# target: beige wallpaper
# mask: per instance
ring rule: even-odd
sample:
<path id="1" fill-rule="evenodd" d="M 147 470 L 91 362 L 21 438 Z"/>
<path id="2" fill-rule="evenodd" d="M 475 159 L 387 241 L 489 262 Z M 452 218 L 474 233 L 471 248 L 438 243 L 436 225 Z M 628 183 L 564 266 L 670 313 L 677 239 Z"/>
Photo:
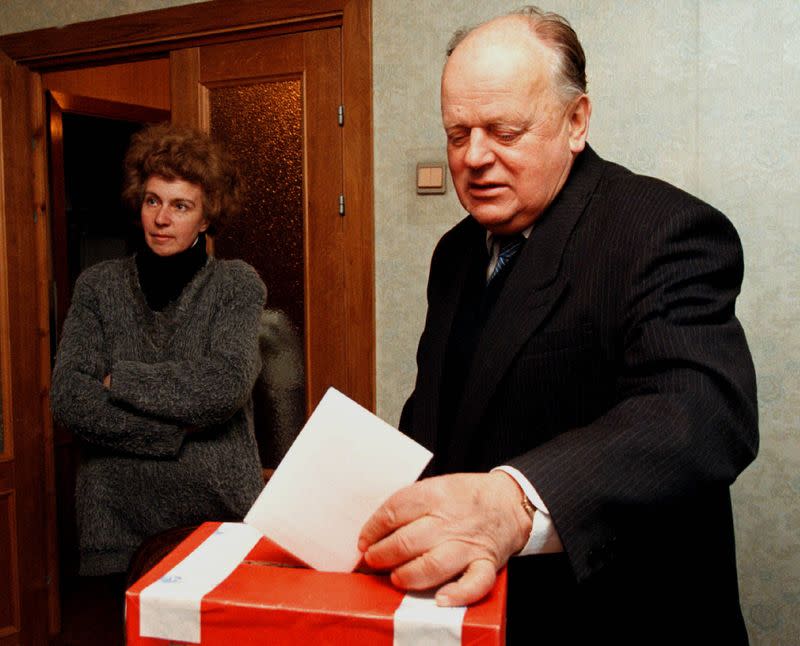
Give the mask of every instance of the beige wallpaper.
<path id="1" fill-rule="evenodd" d="M 746 275 L 738 312 L 747 332 L 758 372 L 762 441 L 760 456 L 734 486 L 741 593 L 752 644 L 800 644 L 800 394 L 800 217 L 800 173 L 797 160 L 800 141 L 800 6 L 795 0 L 728 1 L 560 0 L 544 5 L 571 18 L 587 51 L 590 91 L 595 105 L 589 140 L 601 155 L 682 186 L 723 210 L 736 223 L 745 247 Z M 412 186 L 416 162 L 446 158 L 438 113 L 438 80 L 445 45 L 453 29 L 519 6 L 509 1 L 417 0 L 373 0 L 376 263 L 378 343 L 378 413 L 394 424 L 415 376 L 414 354 L 425 311 L 425 287 L 429 257 L 437 238 L 463 216 L 450 184 L 444 196 L 417 196 Z M 0 34 L 182 4 L 167 0 L 5 0 L 0 3 Z"/>

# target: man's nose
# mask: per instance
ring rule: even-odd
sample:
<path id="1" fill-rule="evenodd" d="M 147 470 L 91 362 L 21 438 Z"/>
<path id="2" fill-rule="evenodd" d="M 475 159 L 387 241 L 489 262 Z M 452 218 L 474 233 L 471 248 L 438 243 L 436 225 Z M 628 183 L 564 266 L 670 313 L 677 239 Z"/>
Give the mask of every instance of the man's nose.
<path id="1" fill-rule="evenodd" d="M 491 140 L 483 129 L 473 128 L 470 132 L 470 134 L 465 157 L 465 161 L 468 166 L 472 168 L 479 168 L 490 164 L 494 159 L 494 154 L 491 147 Z"/>

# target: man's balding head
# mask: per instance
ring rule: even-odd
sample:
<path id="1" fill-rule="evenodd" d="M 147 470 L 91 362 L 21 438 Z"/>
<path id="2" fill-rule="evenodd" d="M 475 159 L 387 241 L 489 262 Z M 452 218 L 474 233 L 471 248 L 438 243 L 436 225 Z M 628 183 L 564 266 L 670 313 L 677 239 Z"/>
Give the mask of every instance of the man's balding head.
<path id="1" fill-rule="evenodd" d="M 473 33 L 491 24 L 506 22 L 514 22 L 525 25 L 530 31 L 531 35 L 551 49 L 554 55 L 552 72 L 554 85 L 566 103 L 586 92 L 587 84 L 585 68 L 586 64 L 585 55 L 577 35 L 567 20 L 556 13 L 546 12 L 534 6 L 528 6 L 474 27 L 461 29 L 454 34 L 447 46 L 447 56 L 450 57 L 457 47 Z"/>

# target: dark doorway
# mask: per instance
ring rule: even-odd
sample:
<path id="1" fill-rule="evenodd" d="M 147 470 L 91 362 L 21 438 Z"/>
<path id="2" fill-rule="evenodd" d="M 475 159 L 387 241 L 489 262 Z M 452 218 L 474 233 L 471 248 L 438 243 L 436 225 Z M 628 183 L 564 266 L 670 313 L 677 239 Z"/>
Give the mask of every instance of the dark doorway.
<path id="1" fill-rule="evenodd" d="M 132 215 L 126 211 L 120 200 L 123 158 L 131 137 L 144 124 L 133 122 L 65 112 L 62 117 L 64 228 L 66 237 L 54 236 L 54 258 L 65 257 L 61 272 L 55 272 L 56 289 L 64 297 L 59 301 L 69 304 L 75 282 L 82 271 L 100 261 L 128 255 L 134 251 L 141 234 Z M 74 493 L 77 450 L 74 439 L 65 428 L 56 431 L 56 453 L 57 507 L 61 572 L 63 578 L 77 575 L 77 543 L 74 508 Z M 58 321 L 62 324 L 67 311 L 59 311 Z M 58 183 L 59 178 L 53 177 L 53 184 Z"/>
<path id="2" fill-rule="evenodd" d="M 70 292 L 79 274 L 85 269 L 102 260 L 130 255 L 139 243 L 140 231 L 136 224 L 135 214 L 128 212 L 120 200 L 123 176 L 122 161 L 132 135 L 143 127 L 141 123 L 64 112 L 62 117 L 63 131 L 65 209 L 67 232 L 66 242 Z"/>

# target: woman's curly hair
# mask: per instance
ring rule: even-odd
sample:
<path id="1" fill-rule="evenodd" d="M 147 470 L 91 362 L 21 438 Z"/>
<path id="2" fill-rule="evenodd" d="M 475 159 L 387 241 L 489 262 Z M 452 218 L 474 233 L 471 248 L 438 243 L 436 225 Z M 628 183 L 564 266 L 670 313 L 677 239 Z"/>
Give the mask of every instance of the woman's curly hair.
<path id="1" fill-rule="evenodd" d="M 123 201 L 136 213 L 140 213 L 146 182 L 150 176 L 156 175 L 168 180 L 183 180 L 200 186 L 203 191 L 203 214 L 209 223 L 208 232 L 213 235 L 218 232 L 225 221 L 239 214 L 244 194 L 244 186 L 237 168 L 225 151 L 209 135 L 198 130 L 165 122 L 147 126 L 133 136 L 124 160 Z"/>

